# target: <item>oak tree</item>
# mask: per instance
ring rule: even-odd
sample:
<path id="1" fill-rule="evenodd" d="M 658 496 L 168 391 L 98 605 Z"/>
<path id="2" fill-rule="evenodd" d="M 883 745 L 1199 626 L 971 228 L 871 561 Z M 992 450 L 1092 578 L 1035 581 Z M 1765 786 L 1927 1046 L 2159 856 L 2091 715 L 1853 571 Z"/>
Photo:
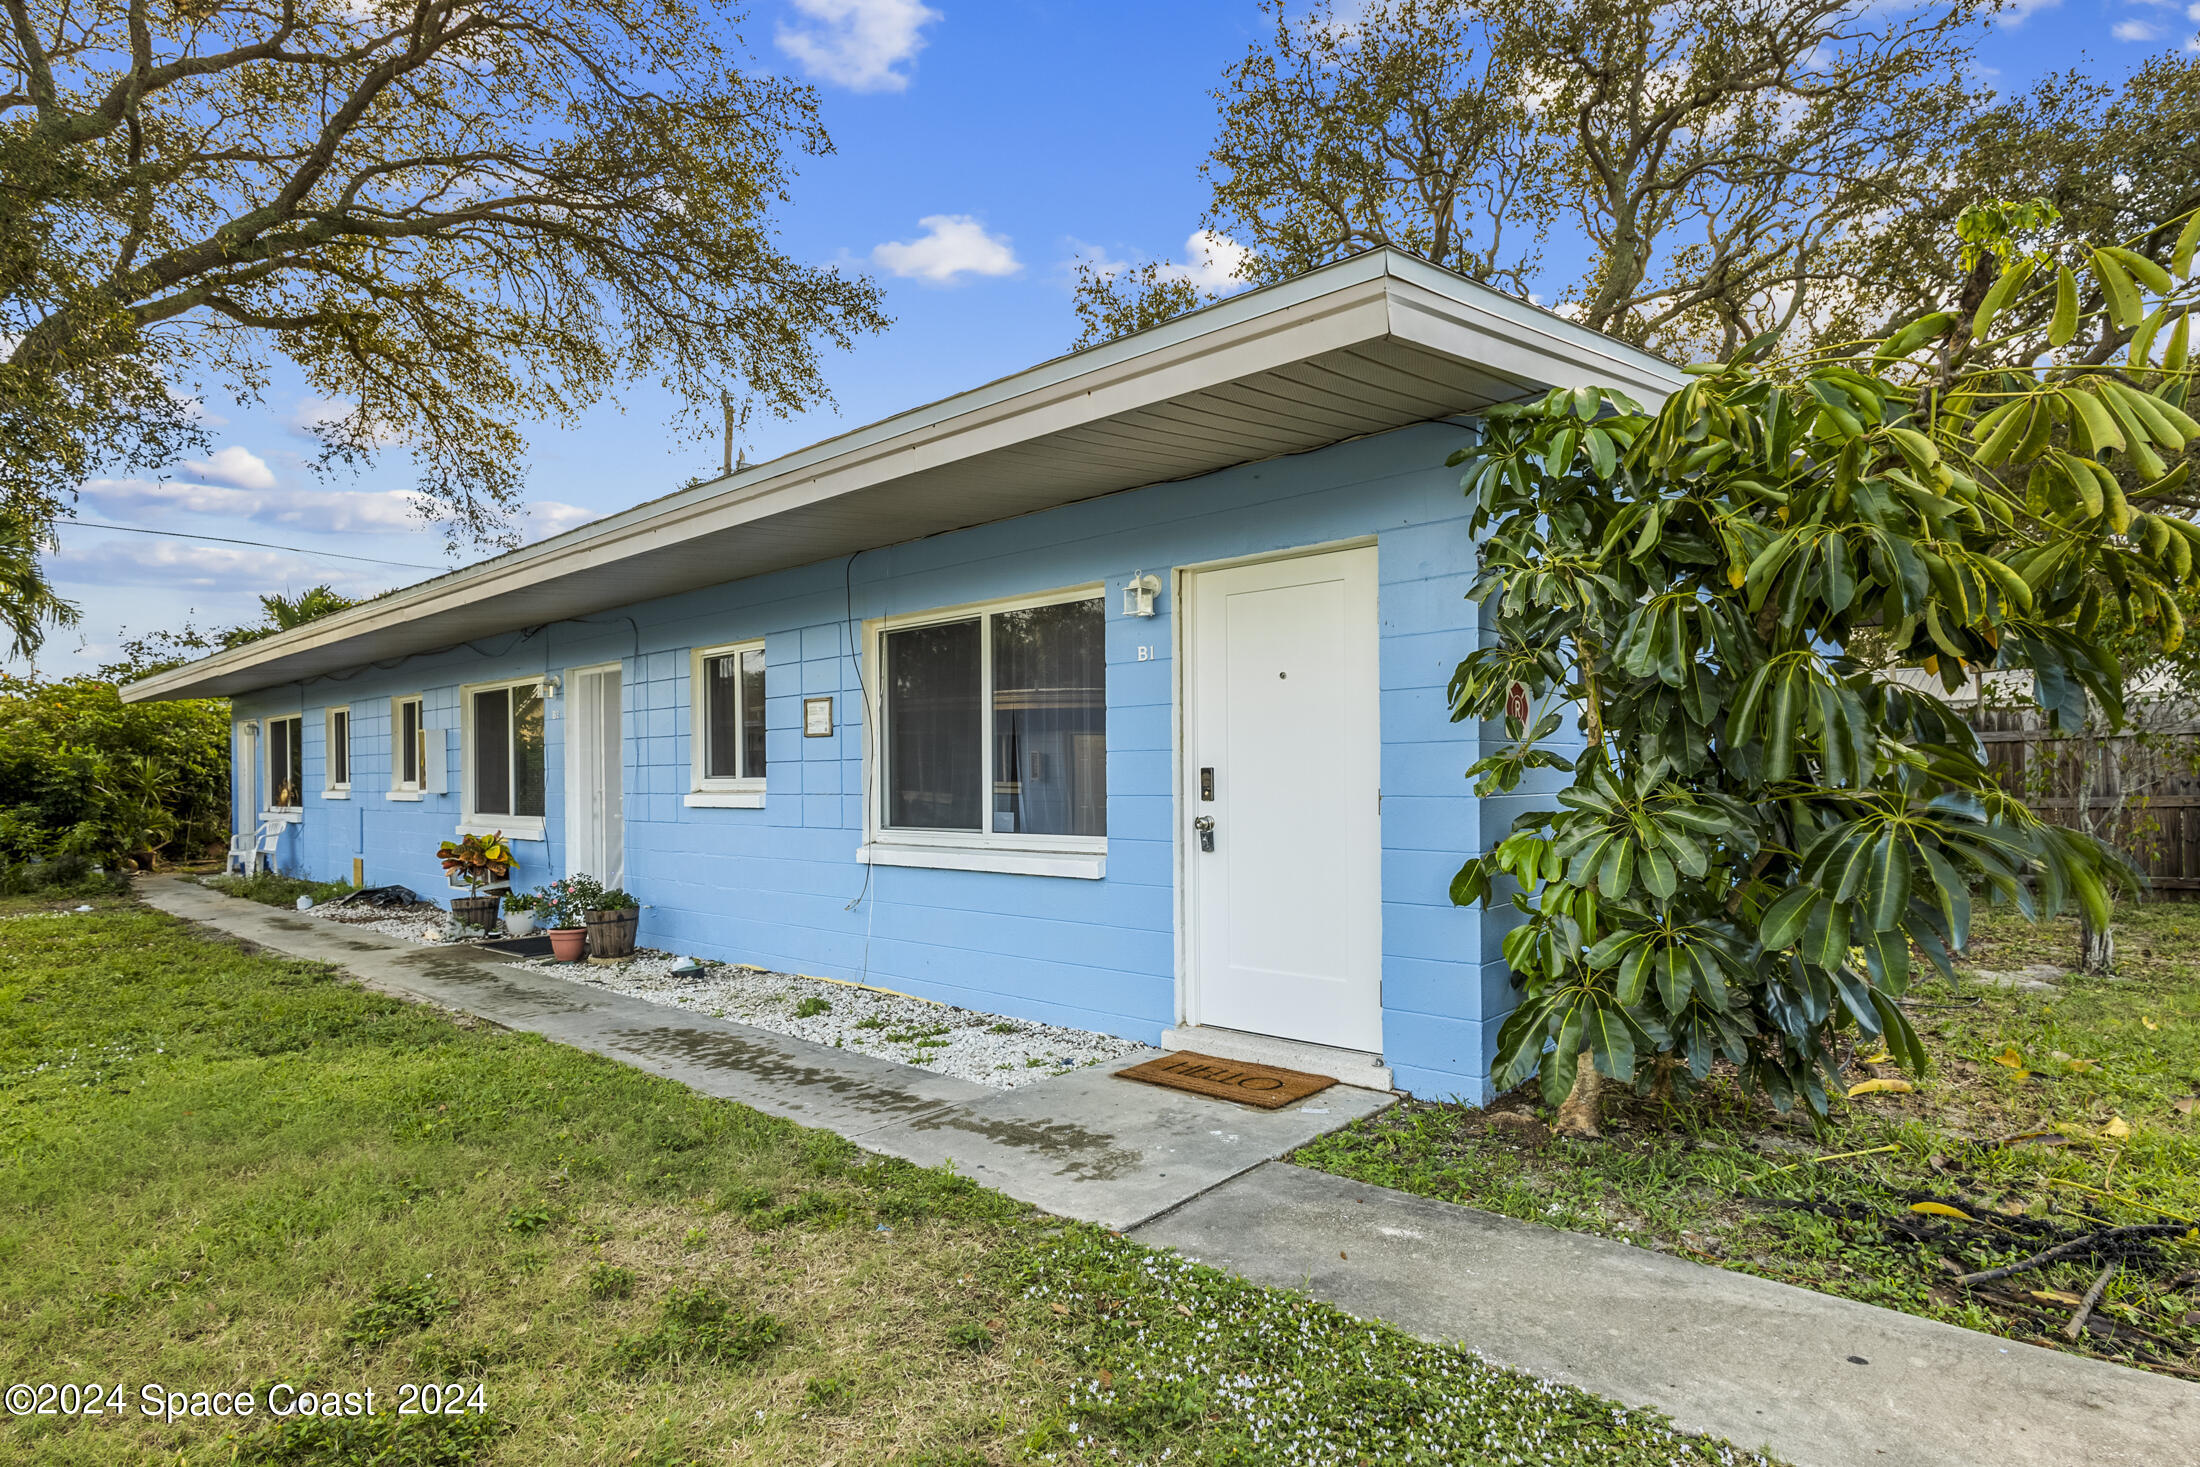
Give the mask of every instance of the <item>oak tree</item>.
<path id="1" fill-rule="evenodd" d="M 1266 0 L 1271 34 L 1228 71 L 1216 93 L 1220 123 L 1203 170 L 1211 190 L 1204 226 L 1250 249 L 1245 279 L 1264 284 L 1370 247 L 1391 245 L 1521 295 L 1541 287 L 1584 324 L 1676 357 L 1726 355 L 1762 331 L 1807 320 L 1849 272 L 1859 234 L 1909 207 L 1978 101 L 1960 80 L 1978 27 L 1979 4 L 1881 6 L 1853 0 L 1379 0 L 1348 5 Z"/>
<path id="2" fill-rule="evenodd" d="M 566 420 L 620 385 L 653 378 L 715 424 L 722 389 L 763 411 L 792 412 L 824 394 L 818 352 L 885 324 L 872 282 L 793 260 L 775 240 L 775 216 L 788 197 L 791 157 L 830 149 L 810 90 L 748 67 L 732 13 L 699 0 L 8 0 L 0 59 L 0 506 L 38 539 L 88 475 L 159 468 L 205 440 L 191 400 L 208 380 L 249 400 L 281 359 L 342 408 L 316 425 L 326 463 L 358 461 L 393 443 L 410 448 L 424 505 L 462 535 L 495 540 L 522 490 L 525 420 Z M 19 641 L 36 634 L 36 610 L 7 613 Z"/>

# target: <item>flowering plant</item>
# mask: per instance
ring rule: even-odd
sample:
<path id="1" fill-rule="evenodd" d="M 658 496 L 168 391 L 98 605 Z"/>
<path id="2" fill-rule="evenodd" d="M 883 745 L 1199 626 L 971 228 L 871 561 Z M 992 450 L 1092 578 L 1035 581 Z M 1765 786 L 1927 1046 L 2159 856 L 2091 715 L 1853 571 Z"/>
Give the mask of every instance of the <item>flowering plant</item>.
<path id="1" fill-rule="evenodd" d="M 599 907 L 604 893 L 601 883 L 583 873 L 567 877 L 538 888 L 534 895 L 535 907 L 544 923 L 551 928 L 573 928 L 583 926 L 585 912 Z"/>

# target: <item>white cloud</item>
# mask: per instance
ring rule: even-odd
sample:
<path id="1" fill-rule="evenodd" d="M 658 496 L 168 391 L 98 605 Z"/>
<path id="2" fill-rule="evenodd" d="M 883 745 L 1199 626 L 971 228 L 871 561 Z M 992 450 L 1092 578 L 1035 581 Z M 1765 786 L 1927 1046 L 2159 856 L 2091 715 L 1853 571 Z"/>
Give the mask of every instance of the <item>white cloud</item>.
<path id="1" fill-rule="evenodd" d="M 297 488 L 243 488 L 139 479 L 91 480 L 81 487 L 82 500 L 105 516 L 124 519 L 149 511 L 170 511 L 217 516 L 234 522 L 285 526 L 326 533 L 416 533 L 425 527 L 410 495 L 399 491 L 349 491 Z"/>
<path id="2" fill-rule="evenodd" d="M 581 506 L 555 501 L 543 501 L 530 504 L 523 518 L 522 533 L 524 541 L 531 542 L 562 533 L 601 517 L 599 512 Z"/>
<path id="3" fill-rule="evenodd" d="M 913 59 L 926 43 L 922 29 L 943 16 L 918 0 L 791 0 L 792 6 L 810 22 L 802 25 L 779 24 L 776 35 L 778 45 L 817 77 L 859 91 L 898 91 L 906 88 L 911 78 L 896 67 Z"/>
<path id="4" fill-rule="evenodd" d="M 1008 276 L 1022 269 L 1007 236 L 988 233 L 973 215 L 927 215 L 918 222 L 926 233 L 911 241 L 882 243 L 873 249 L 870 260 L 878 267 L 900 277 L 922 279 L 941 284 L 952 282 L 958 275 Z"/>
<path id="5" fill-rule="evenodd" d="M 216 451 L 209 460 L 188 460 L 184 465 L 202 478 L 248 490 L 264 490 L 274 488 L 277 482 L 274 474 L 265 461 L 241 446 L 232 445 Z"/>
<path id="6" fill-rule="evenodd" d="M 1242 271 L 1251 254 L 1249 249 L 1218 233 L 1199 229 L 1189 236 L 1186 243 L 1187 265 L 1168 267 L 1164 273 L 1186 280 L 1200 290 L 1218 294 L 1226 294 L 1243 286 Z"/>
<path id="7" fill-rule="evenodd" d="M 1187 238 L 1184 249 L 1185 263 L 1159 263 L 1155 274 L 1164 279 L 1187 281 L 1200 291 L 1217 296 L 1230 294 L 1245 286 L 1244 270 L 1252 251 L 1224 235 L 1208 230 L 1197 230 Z M 1095 245 L 1071 237 L 1072 254 L 1064 266 L 1067 277 L 1073 279 L 1078 265 L 1087 266 L 1104 279 L 1111 279 L 1144 261 L 1115 257 L 1105 246 Z"/>
<path id="8" fill-rule="evenodd" d="M 2188 6 L 2186 12 L 2187 19 L 2200 24 L 2200 0 L 2195 0 L 2195 3 Z"/>
<path id="9" fill-rule="evenodd" d="M 284 421 L 292 431 L 303 437 L 319 438 L 321 426 L 343 422 L 356 412 L 358 405 L 347 399 L 308 395 L 298 401 Z M 388 446 L 401 441 L 400 435 L 391 430 L 387 423 L 378 421 L 369 427 L 369 441 L 378 446 Z"/>
<path id="10" fill-rule="evenodd" d="M 2013 0 L 2006 11 L 2006 24 L 2013 26 L 2021 25 L 2032 15 L 2040 11 L 2055 8 L 2060 4 L 2060 0 Z"/>
<path id="11" fill-rule="evenodd" d="M 195 544 L 99 532 L 86 528 L 73 530 L 62 524 L 62 549 L 49 559 L 49 574 L 57 584 L 140 588 L 154 586 L 220 592 L 249 591 L 253 596 L 265 591 L 295 589 L 324 582 L 347 594 L 367 594 L 420 577 L 423 573 L 355 565 L 318 558 L 310 553 Z"/>
<path id="12" fill-rule="evenodd" d="M 1078 266 L 1087 266 L 1103 279 L 1111 279 L 1132 266 L 1132 261 L 1114 256 L 1105 246 L 1090 243 L 1069 235 L 1067 242 L 1071 248 L 1070 258 L 1063 264 L 1066 279 L 1075 280 Z"/>
<path id="13" fill-rule="evenodd" d="M 322 424 L 340 421 L 355 411 L 355 404 L 342 399 L 319 396 L 306 396 L 297 402 L 285 421 L 293 431 L 311 437 Z"/>
<path id="14" fill-rule="evenodd" d="M 133 521 L 170 512 L 217 517 L 227 523 L 205 527 L 208 532 L 250 538 L 247 527 L 253 524 L 329 534 L 421 535 L 429 528 L 412 494 L 402 491 L 354 491 L 300 488 L 256 490 L 182 482 L 159 482 L 135 478 L 92 480 L 80 487 L 81 502 L 99 518 Z M 536 501 L 518 516 L 522 539 L 529 542 L 557 534 L 600 517 L 600 511 L 561 501 Z M 415 551 L 393 554 L 394 559 L 421 560 L 434 558 Z"/>
<path id="15" fill-rule="evenodd" d="M 2135 20 L 2120 21 L 2112 27 L 2112 34 L 2118 40 L 2128 42 L 2148 42 L 2156 39 L 2159 33 L 2157 28 L 2150 22 Z"/>

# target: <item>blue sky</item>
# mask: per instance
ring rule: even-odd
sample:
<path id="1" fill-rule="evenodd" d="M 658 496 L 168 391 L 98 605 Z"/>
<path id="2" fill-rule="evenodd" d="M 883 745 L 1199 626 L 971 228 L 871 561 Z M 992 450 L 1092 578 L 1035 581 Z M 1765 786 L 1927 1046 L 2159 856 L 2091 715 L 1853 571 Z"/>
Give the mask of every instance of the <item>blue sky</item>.
<path id="1" fill-rule="evenodd" d="M 756 461 L 1060 354 L 1076 332 L 1069 296 L 1075 258 L 1183 260 L 1205 196 L 1197 170 L 1214 125 L 1209 89 L 1264 29 L 1252 0 L 1164 4 L 1138 0 L 759 0 L 743 30 L 760 63 L 815 82 L 837 156 L 804 161 L 782 237 L 797 256 L 867 270 L 883 283 L 894 327 L 825 362 L 835 401 L 793 420 L 752 424 L 746 453 Z M 86 485 L 81 519 L 261 542 L 269 549 L 66 526 L 50 573 L 85 613 L 81 627 L 54 634 L 37 665 L 52 675 L 88 669 L 107 659 L 123 636 L 196 619 L 202 627 L 256 619 L 258 594 L 328 582 L 359 595 L 420 579 L 422 571 L 334 559 L 337 553 L 439 568 L 451 563 L 440 534 L 407 517 L 408 462 L 400 449 L 363 474 L 316 477 L 303 424 L 320 408 L 293 376 L 278 373 L 263 403 L 245 408 L 209 394 L 217 451 L 153 477 Z M 644 388 L 574 421 L 533 426 L 528 530 L 544 534 L 663 492 L 718 464 L 719 445 L 674 437 L 662 395 Z M 1989 78 L 2014 91 L 2047 70 L 2076 65 L 2116 78 L 2156 51 L 2189 44 L 2200 26 L 2200 0 L 2022 0 L 1980 50 Z"/>

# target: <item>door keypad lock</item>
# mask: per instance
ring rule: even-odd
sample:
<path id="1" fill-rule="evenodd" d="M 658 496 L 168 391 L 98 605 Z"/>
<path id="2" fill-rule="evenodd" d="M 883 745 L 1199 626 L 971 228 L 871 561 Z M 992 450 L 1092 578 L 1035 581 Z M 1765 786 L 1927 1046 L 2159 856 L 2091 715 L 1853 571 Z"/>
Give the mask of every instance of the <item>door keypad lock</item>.
<path id="1" fill-rule="evenodd" d="M 1198 835 L 1201 851 L 1212 853 L 1215 849 L 1214 818 L 1207 816 L 1201 816 L 1194 820 L 1194 828 Z"/>

